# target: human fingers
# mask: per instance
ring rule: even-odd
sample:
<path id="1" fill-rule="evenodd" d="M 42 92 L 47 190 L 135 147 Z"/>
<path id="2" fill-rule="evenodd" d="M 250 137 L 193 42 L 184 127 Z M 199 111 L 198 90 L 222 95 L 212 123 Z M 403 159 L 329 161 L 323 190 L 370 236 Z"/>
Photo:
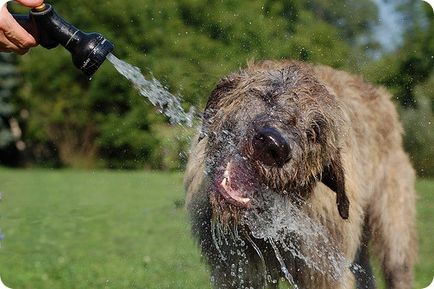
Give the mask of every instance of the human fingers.
<path id="1" fill-rule="evenodd" d="M 0 13 L 0 30 L 3 34 L 9 41 L 13 43 L 20 49 L 27 49 L 33 47 L 37 45 L 35 38 L 30 34 L 22 27 L 21 27 L 8 11 L 6 7 L 2 7 Z"/>
<path id="2" fill-rule="evenodd" d="M 44 1 L 42 0 L 17 0 L 15 1 L 23 5 L 31 8 L 36 7 L 42 5 Z"/>
<path id="3" fill-rule="evenodd" d="M 13 52 L 22 55 L 28 52 L 28 48 L 23 48 L 19 47 L 8 39 L 0 30 L 0 52 Z"/>

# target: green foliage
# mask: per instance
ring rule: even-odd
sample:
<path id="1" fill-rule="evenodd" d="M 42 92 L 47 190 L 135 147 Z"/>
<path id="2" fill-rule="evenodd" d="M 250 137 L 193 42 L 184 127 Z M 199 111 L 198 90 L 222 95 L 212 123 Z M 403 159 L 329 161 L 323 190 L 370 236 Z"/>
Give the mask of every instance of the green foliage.
<path id="1" fill-rule="evenodd" d="M 430 81 L 423 85 L 417 87 L 416 92 L 418 107 L 402 110 L 401 117 L 406 131 L 405 140 L 405 146 L 411 157 L 417 171 L 418 175 L 425 176 L 434 176 L 434 94 L 434 74 L 430 77 Z"/>
<path id="2" fill-rule="evenodd" d="M 386 86 L 392 93 L 403 109 L 401 111 L 401 116 L 406 132 L 404 139 L 405 146 L 411 157 L 418 174 L 425 176 L 434 176 L 434 128 L 433 124 L 434 100 L 434 20 L 431 8 L 417 1 L 402 1 L 399 7 L 409 20 L 406 27 L 404 43 L 396 52 L 386 55 L 377 62 L 365 67 L 364 73 L 369 80 Z M 423 6 L 427 10 L 422 10 Z"/>
<path id="3" fill-rule="evenodd" d="M 155 132 L 157 135 L 158 139 L 161 139 L 160 148 L 158 151 L 159 155 L 159 160 L 160 165 L 159 169 L 166 170 L 178 170 L 184 168 L 188 158 L 188 153 L 190 149 L 192 137 L 194 137 L 196 130 L 194 129 L 186 129 L 188 128 L 179 129 L 179 128 L 167 125 L 162 125 L 155 130 Z"/>
<path id="4" fill-rule="evenodd" d="M 103 171 L 37 170 L 10 170 L 0 169 L 0 181 L 3 198 L 0 204 L 2 221 L 1 228 L 5 238 L 1 243 L 0 258 L 0 269 L 2 280 L 9 288 L 32 289 L 63 288 L 85 289 L 94 288 L 203 289 L 211 289 L 209 274 L 191 235 L 185 211 L 182 207 L 183 193 L 182 174 Z M 424 288 L 432 281 L 434 264 L 433 230 L 434 226 L 434 180 L 418 181 L 417 188 L 419 194 L 418 203 L 419 260 L 416 267 L 415 288 Z"/>
<path id="5" fill-rule="evenodd" d="M 139 0 L 117 1 L 76 0 L 72 10 L 70 1 L 51 1 L 57 11 L 70 22 L 86 31 L 99 31 L 114 43 L 116 56 L 138 66 L 150 77 L 151 73 L 174 93 L 182 95 L 185 108 L 193 104 L 202 108 L 212 88 L 220 77 L 243 66 L 248 60 L 294 58 L 323 63 L 336 67 L 345 67 L 351 63 L 351 40 L 367 29 L 352 26 L 351 33 L 343 31 L 343 27 L 334 26 L 345 13 L 320 18 L 303 1 L 268 0 L 264 1 L 207 1 L 191 0 L 169 1 L 143 1 Z M 179 167 L 179 164 L 167 165 L 164 160 L 166 139 L 155 131 L 167 121 L 142 97 L 107 63 L 97 73 L 92 81 L 85 79 L 73 66 L 69 55 L 62 47 L 50 51 L 38 47 L 19 60 L 26 81 L 20 90 L 20 101 L 30 112 L 26 137 L 34 156 L 37 148 L 43 147 L 47 156 L 59 159 L 62 165 L 85 167 L 103 166 L 114 168 L 150 167 L 154 168 Z M 353 18 L 346 17 L 345 24 Z M 328 10 L 323 4 L 322 10 Z M 354 4 L 358 1 L 348 1 Z"/>
<path id="6" fill-rule="evenodd" d="M 372 1 L 362 1 L 344 0 L 338 1 L 316 0 L 311 0 L 307 1 L 303 1 L 308 8 L 318 17 L 339 28 L 340 34 L 346 39 L 356 42 L 363 40 L 364 44 L 367 44 L 373 41 L 371 32 L 374 25 L 377 24 L 378 18 L 376 4 Z"/>
<path id="7" fill-rule="evenodd" d="M 410 11 L 409 15 L 410 19 L 408 22 L 412 24 L 407 27 L 404 44 L 394 53 L 387 55 L 382 59 L 376 63 L 368 67 L 365 72 L 369 79 L 375 82 L 385 85 L 392 91 L 403 107 L 413 107 L 417 106 L 414 92 L 416 86 L 426 81 L 431 73 L 434 71 L 434 19 L 431 11 L 426 10 L 429 16 L 413 11 L 422 5 L 422 2 L 414 1 L 409 1 L 402 7 L 406 7 L 405 11 Z"/>

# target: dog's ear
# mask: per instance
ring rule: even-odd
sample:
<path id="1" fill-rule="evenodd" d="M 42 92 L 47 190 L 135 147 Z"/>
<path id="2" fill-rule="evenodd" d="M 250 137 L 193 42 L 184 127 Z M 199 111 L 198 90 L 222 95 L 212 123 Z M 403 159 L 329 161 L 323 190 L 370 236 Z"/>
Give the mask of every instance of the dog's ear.
<path id="1" fill-rule="evenodd" d="M 322 174 L 322 182 L 332 190 L 336 193 L 336 200 L 338 209 L 340 216 L 344 219 L 348 219 L 349 215 L 349 201 L 346 194 L 345 187 L 345 179 L 344 170 L 342 165 L 340 152 L 339 151 L 324 170 Z"/>

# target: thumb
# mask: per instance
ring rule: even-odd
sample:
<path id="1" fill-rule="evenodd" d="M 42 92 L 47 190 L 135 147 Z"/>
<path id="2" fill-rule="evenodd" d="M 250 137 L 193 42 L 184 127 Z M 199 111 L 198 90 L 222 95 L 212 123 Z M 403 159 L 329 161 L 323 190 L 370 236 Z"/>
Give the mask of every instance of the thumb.
<path id="1" fill-rule="evenodd" d="M 15 1 L 23 5 L 31 8 L 39 6 L 42 4 L 43 4 L 44 0 L 17 0 Z"/>

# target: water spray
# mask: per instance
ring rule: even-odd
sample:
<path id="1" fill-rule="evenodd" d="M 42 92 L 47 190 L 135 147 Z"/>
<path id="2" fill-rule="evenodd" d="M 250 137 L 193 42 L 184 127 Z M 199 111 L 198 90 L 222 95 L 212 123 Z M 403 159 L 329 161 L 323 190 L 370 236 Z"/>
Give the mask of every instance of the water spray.
<path id="1" fill-rule="evenodd" d="M 45 3 L 30 10 L 29 15 L 13 15 L 17 22 L 27 30 L 34 32 L 37 42 L 43 47 L 47 49 L 51 49 L 56 47 L 60 44 L 71 53 L 74 65 L 86 75 L 91 78 L 105 60 L 107 56 L 114 48 L 113 44 L 105 38 L 99 33 L 86 33 L 81 31 L 69 23 L 56 13 L 52 5 Z"/>

